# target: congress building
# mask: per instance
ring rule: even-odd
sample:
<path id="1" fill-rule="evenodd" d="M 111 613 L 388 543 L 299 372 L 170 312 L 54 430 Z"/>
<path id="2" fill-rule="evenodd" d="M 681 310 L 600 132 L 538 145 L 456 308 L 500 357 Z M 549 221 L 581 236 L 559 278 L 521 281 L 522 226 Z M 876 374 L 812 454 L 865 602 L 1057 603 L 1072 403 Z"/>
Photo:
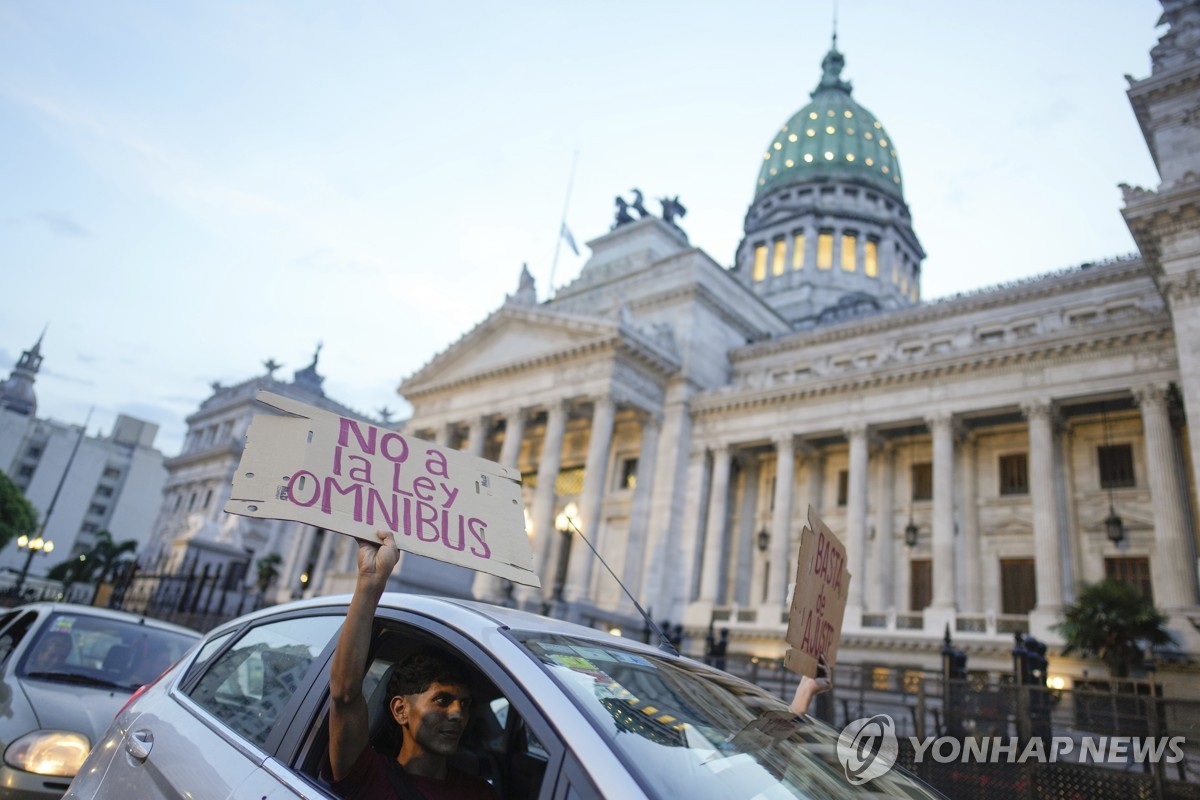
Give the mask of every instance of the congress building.
<path id="1" fill-rule="evenodd" d="M 1111 577 L 1138 585 L 1169 617 L 1179 663 L 1200 654 L 1200 609 L 1197 605 L 1197 462 L 1200 458 L 1200 73 L 1200 5 L 1164 0 L 1166 32 L 1151 54 L 1152 74 L 1130 82 L 1128 94 L 1162 180 L 1157 188 L 1126 187 L 1123 213 L 1140 252 L 931 302 L 921 300 L 922 244 L 905 196 L 900 158 L 884 123 L 857 101 L 835 46 L 823 59 L 810 100 L 767 138 L 735 263 L 729 268 L 690 244 L 673 200 L 658 215 L 622 200 L 612 229 L 589 242 L 591 253 L 578 278 L 542 302 L 527 271 L 502 306 L 399 385 L 414 410 L 404 432 L 497 460 L 522 472 L 540 593 L 480 575 L 469 589 L 484 599 L 543 610 L 596 626 L 642 630 L 631 601 L 573 529 L 577 527 L 653 617 L 683 624 L 694 653 L 710 624 L 731 629 L 731 651 L 769 656 L 781 653 L 800 535 L 810 505 L 845 542 L 852 575 L 840 660 L 935 666 L 946 627 L 978 668 L 1009 668 L 1013 632 L 1024 631 L 1061 645 L 1054 627 L 1081 584 Z M 416 587 L 423 572 L 407 557 L 399 578 Z"/>

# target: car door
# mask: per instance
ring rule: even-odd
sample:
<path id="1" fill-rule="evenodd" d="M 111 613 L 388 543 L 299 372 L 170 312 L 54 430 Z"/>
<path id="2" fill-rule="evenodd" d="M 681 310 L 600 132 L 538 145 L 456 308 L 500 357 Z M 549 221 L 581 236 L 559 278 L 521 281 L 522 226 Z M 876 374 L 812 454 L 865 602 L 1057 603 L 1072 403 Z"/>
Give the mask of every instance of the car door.
<path id="1" fill-rule="evenodd" d="M 104 778 L 105 796 L 152 799 L 186 797 L 192 800 L 218 800 L 242 795 L 242 786 L 268 758 L 328 654 L 343 618 L 338 609 L 311 610 L 258 620 L 222 641 L 211 642 L 201 649 L 188 672 L 168 691 L 164 691 L 125 727 L 120 744 L 122 751 L 115 755 Z"/>

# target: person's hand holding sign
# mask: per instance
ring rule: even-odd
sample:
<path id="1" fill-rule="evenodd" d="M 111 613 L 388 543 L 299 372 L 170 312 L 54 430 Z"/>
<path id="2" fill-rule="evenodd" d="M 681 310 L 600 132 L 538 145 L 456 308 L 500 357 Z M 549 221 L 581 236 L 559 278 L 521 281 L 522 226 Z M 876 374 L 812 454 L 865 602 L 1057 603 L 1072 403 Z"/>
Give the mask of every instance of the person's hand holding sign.
<path id="1" fill-rule="evenodd" d="M 814 697 L 819 694 L 833 689 L 832 679 L 827 666 L 824 654 L 821 654 L 818 659 L 818 664 L 816 677 L 802 676 L 797 686 L 795 694 L 789 707 L 793 714 L 801 715 L 806 713 Z"/>

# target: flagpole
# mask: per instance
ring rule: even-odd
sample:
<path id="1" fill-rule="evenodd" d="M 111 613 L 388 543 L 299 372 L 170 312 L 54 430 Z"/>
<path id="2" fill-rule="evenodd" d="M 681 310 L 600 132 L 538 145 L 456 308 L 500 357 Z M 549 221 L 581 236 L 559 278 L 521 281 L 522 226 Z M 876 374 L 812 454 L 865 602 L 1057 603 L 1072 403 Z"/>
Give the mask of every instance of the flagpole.
<path id="1" fill-rule="evenodd" d="M 573 155 L 572 162 L 559 230 L 556 236 L 556 242 L 549 281 L 548 292 L 553 293 L 555 286 L 554 282 L 558 258 L 561 246 L 573 183 L 579 153 L 577 149 Z"/>

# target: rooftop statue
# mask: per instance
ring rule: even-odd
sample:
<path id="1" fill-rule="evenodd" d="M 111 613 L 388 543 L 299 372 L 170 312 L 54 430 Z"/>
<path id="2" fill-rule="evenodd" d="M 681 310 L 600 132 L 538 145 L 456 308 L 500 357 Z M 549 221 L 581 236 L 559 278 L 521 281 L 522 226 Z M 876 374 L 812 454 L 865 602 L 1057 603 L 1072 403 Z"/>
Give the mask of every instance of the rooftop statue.
<path id="1" fill-rule="evenodd" d="M 613 228 L 635 221 L 634 219 L 628 212 L 629 205 L 620 195 L 615 198 L 616 213 Z"/>
<path id="2" fill-rule="evenodd" d="M 643 194 L 639 189 L 635 188 L 630 189 L 634 196 L 634 201 L 630 206 L 639 214 L 639 218 L 644 218 L 651 216 L 644 206 L 643 203 Z"/>
<path id="3" fill-rule="evenodd" d="M 662 219 L 667 223 L 675 227 L 679 227 L 675 221 L 676 217 L 681 218 L 686 215 L 686 208 L 679 202 L 678 195 L 672 198 L 665 197 L 660 199 L 660 203 L 662 207 Z"/>

